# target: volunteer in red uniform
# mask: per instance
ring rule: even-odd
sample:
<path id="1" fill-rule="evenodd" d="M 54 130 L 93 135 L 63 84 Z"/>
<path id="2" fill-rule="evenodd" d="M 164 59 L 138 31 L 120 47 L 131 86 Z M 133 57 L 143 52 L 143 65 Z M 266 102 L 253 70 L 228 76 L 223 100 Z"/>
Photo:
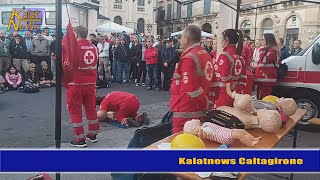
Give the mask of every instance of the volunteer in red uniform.
<path id="1" fill-rule="evenodd" d="M 206 111 L 211 104 L 213 103 L 209 101 L 208 96 L 210 90 L 210 86 L 214 75 L 212 60 L 210 56 L 205 49 L 200 46 L 201 35 L 201 31 L 199 27 L 192 25 L 189 26 L 183 31 L 181 41 L 181 47 L 183 50 L 180 60 L 173 75 L 173 78 L 171 86 L 171 90 L 170 109 L 173 113 L 173 128 L 172 132 L 175 133 L 182 131 L 185 123 L 190 120 L 195 119 L 203 120 Z"/>
<path id="2" fill-rule="evenodd" d="M 257 85 L 257 95 L 259 99 L 261 99 L 266 96 L 271 94 L 273 88 L 276 84 L 277 80 L 277 71 L 274 64 L 277 64 L 279 61 L 279 54 L 277 45 L 276 40 L 273 34 L 269 33 L 266 33 L 262 38 L 262 46 L 259 51 L 260 56 L 257 67 L 255 70 L 255 82 Z"/>
<path id="3" fill-rule="evenodd" d="M 92 45 L 90 41 L 86 39 L 88 35 L 88 29 L 83 26 L 79 26 L 74 29 L 74 31 L 78 39 L 78 44 L 80 49 L 79 56 L 78 63 L 78 67 L 74 67 L 74 73 L 73 77 L 69 83 L 66 88 L 66 101 L 68 109 L 74 129 L 74 133 L 76 137 L 75 141 L 71 141 L 69 145 L 76 147 L 87 147 L 86 138 L 92 142 L 97 142 L 97 134 L 99 130 L 99 123 L 97 118 L 96 107 L 96 89 L 95 87 L 96 83 L 97 71 L 98 53 L 96 47 Z M 85 108 L 85 112 L 88 122 L 88 128 L 87 135 L 85 135 L 84 128 L 84 123 L 82 119 L 82 104 Z"/>
<path id="4" fill-rule="evenodd" d="M 242 52 L 242 56 L 245 62 L 245 69 L 250 69 L 251 62 L 253 57 L 254 50 L 251 45 L 251 40 L 249 36 L 244 36 L 244 46 Z"/>
<path id="5" fill-rule="evenodd" d="M 233 106 L 233 99 L 226 93 L 226 89 L 225 87 L 226 83 L 230 83 L 233 91 L 239 92 L 241 85 L 239 85 L 241 77 L 244 76 L 244 61 L 241 55 L 242 50 L 243 46 L 243 39 L 242 32 L 232 29 L 226 29 L 222 34 L 222 38 L 221 43 L 223 48 L 223 52 L 219 57 L 214 67 L 215 71 L 215 79 L 211 87 L 210 100 L 216 99 L 215 103 L 215 107 L 226 106 Z"/>
<path id="6" fill-rule="evenodd" d="M 147 124 L 147 126 L 150 122 L 147 116 L 147 112 L 140 115 L 139 116 L 138 111 L 140 107 L 140 103 L 138 97 L 133 94 L 125 92 L 115 91 L 114 91 L 101 98 L 97 100 L 97 104 L 100 104 L 100 109 L 97 114 L 99 120 L 106 120 L 107 118 L 107 112 L 111 111 L 115 113 L 116 114 L 115 119 L 116 120 L 122 124 L 128 126 L 135 126 L 137 127 L 142 125 L 143 124 Z"/>

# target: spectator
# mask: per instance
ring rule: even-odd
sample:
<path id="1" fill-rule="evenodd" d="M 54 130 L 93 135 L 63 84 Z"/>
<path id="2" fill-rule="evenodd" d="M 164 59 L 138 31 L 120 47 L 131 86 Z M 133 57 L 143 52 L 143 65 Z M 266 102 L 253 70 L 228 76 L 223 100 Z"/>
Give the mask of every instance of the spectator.
<path id="1" fill-rule="evenodd" d="M 168 91 L 170 88 L 172 76 L 174 72 L 176 63 L 175 62 L 175 58 L 176 52 L 175 54 L 175 49 L 173 46 L 172 41 L 170 38 L 168 41 L 167 39 L 166 45 L 168 45 L 164 49 L 162 54 L 164 66 L 163 69 L 164 76 L 163 89 L 164 91 Z"/>
<path id="2" fill-rule="evenodd" d="M 134 35 L 132 33 L 130 36 L 130 42 L 126 42 L 129 44 L 129 48 L 131 49 L 134 43 Z"/>
<path id="3" fill-rule="evenodd" d="M 206 37 L 202 37 L 200 43 L 201 47 L 205 48 L 204 47 L 206 46 L 207 42 L 207 38 Z"/>
<path id="4" fill-rule="evenodd" d="M 118 74 L 117 75 L 117 79 L 118 83 L 123 83 L 121 82 L 128 83 L 129 83 L 129 62 L 130 50 L 126 42 L 124 37 L 122 37 L 121 40 L 121 45 L 117 46 L 117 47 L 115 51 L 115 58 L 117 61 L 117 70 Z M 123 78 L 123 73 L 125 74 L 124 77 L 124 81 Z"/>
<path id="5" fill-rule="evenodd" d="M 4 85 L 5 81 L 3 77 L 0 75 L 0 94 L 2 94 L 3 93 L 5 89 Z"/>
<path id="6" fill-rule="evenodd" d="M 301 40 L 295 40 L 293 44 L 293 47 L 291 51 L 291 55 L 296 55 L 302 50 L 301 45 L 302 44 Z"/>
<path id="7" fill-rule="evenodd" d="M 128 34 L 126 34 L 125 30 L 124 32 L 123 30 L 122 35 L 125 39 L 126 43 L 129 43 L 130 42 L 130 38 Z"/>
<path id="8" fill-rule="evenodd" d="M 163 64 L 164 66 L 162 56 L 163 52 L 166 47 L 166 46 L 163 42 L 163 40 L 161 36 L 159 36 L 157 40 L 158 42 L 156 46 L 152 46 L 158 49 L 158 61 L 157 78 L 157 82 L 156 86 L 159 88 L 163 87 L 162 86 L 162 80 L 161 76 L 162 77 L 161 73 L 163 72 Z"/>
<path id="9" fill-rule="evenodd" d="M 209 53 L 210 55 L 213 59 L 214 60 L 216 60 L 217 48 L 217 39 L 215 38 L 213 39 L 212 40 L 212 51 Z"/>
<path id="10" fill-rule="evenodd" d="M 30 31 L 26 31 L 24 41 L 25 44 L 27 49 L 27 58 L 30 63 L 32 56 L 32 54 L 31 53 L 33 49 L 33 41 L 32 43 L 33 37 L 33 33 Z"/>
<path id="11" fill-rule="evenodd" d="M 242 56 L 245 61 L 245 69 L 249 69 L 251 65 L 250 65 L 252 60 L 254 51 L 250 44 L 251 39 L 250 38 L 250 37 L 246 35 L 245 37 L 244 35 L 244 39 L 242 52 Z"/>
<path id="12" fill-rule="evenodd" d="M 50 29 L 47 27 L 44 28 L 44 33 L 43 37 L 48 40 L 50 44 L 51 44 L 51 43 L 53 40 L 53 38 L 50 34 Z"/>
<path id="13" fill-rule="evenodd" d="M 99 65 L 97 77 L 96 88 L 108 88 L 109 86 L 109 82 L 105 79 L 103 66 L 104 66 L 101 62 Z"/>
<path id="14" fill-rule="evenodd" d="M 10 55 L 9 51 L 10 41 L 9 39 L 6 39 L 6 31 L 2 30 L 0 30 L 0 75 L 3 75 L 3 69 L 7 69 L 6 70 L 10 67 L 11 62 Z"/>
<path id="15" fill-rule="evenodd" d="M 145 51 L 144 56 L 146 60 L 147 68 L 149 79 L 149 86 L 147 89 L 147 90 L 151 90 L 156 89 L 154 90 L 159 90 L 159 87 L 156 87 L 158 83 L 157 84 L 158 66 L 158 49 L 153 47 L 153 41 L 150 39 L 148 39 L 147 43 L 147 47 L 148 47 Z"/>
<path id="16" fill-rule="evenodd" d="M 25 77 L 26 81 L 25 84 L 28 85 L 32 86 L 39 87 L 39 76 L 36 70 L 36 65 L 33 63 L 32 62 L 29 66 L 29 70 L 26 73 L 26 79 Z"/>
<path id="17" fill-rule="evenodd" d="M 56 84 L 55 80 L 53 78 L 53 74 L 49 68 L 48 70 L 48 64 L 44 61 L 42 61 L 41 64 L 41 70 L 39 72 L 39 78 L 40 82 L 39 80 L 40 87 L 50 87 Z"/>
<path id="18" fill-rule="evenodd" d="M 252 64 L 253 62 L 252 67 L 256 67 L 260 58 L 260 53 L 259 53 L 261 46 L 262 48 L 262 43 L 260 39 L 256 39 L 255 42 L 255 47 L 253 57 Z"/>
<path id="19" fill-rule="evenodd" d="M 279 38 L 278 37 L 277 42 L 280 52 L 280 59 L 281 61 L 285 59 L 291 55 L 290 51 L 291 50 L 284 45 L 284 40 L 283 38 Z"/>
<path id="20" fill-rule="evenodd" d="M 97 47 L 98 43 L 97 39 L 96 41 L 97 38 L 95 34 L 93 33 L 90 34 L 90 39 L 91 43 Z"/>
<path id="21" fill-rule="evenodd" d="M 118 62 L 115 56 L 115 52 L 118 46 L 120 46 L 120 39 L 118 38 L 115 39 L 115 44 L 112 46 L 111 51 L 113 59 L 112 71 L 113 75 L 113 82 L 117 82 L 118 78 L 117 75 L 118 77 L 118 65 L 117 61 Z"/>
<path id="22" fill-rule="evenodd" d="M 11 66 L 7 71 L 5 75 L 5 79 L 6 81 L 4 85 L 7 89 L 12 90 L 17 90 L 18 88 L 23 86 L 22 78 L 21 74 L 20 74 L 15 66 Z"/>
<path id="23" fill-rule="evenodd" d="M 110 46 L 108 42 L 106 42 L 105 38 L 102 36 L 101 35 L 100 42 L 97 46 L 99 51 L 99 65 L 98 71 L 100 71 L 99 68 L 101 68 L 105 71 L 104 72 L 105 77 L 103 79 L 110 81 L 111 79 L 110 67 L 109 56 L 109 48 Z M 101 64 L 103 65 L 100 66 L 100 64 Z"/>
<path id="24" fill-rule="evenodd" d="M 132 68 L 133 78 L 135 79 L 135 83 L 139 82 L 138 81 L 138 73 L 140 70 L 140 63 L 142 59 L 142 47 L 140 43 L 139 42 L 138 36 L 134 36 L 133 40 L 134 44 L 133 44 L 131 49 L 132 55 L 131 53 L 132 57 L 131 68 Z"/>
<path id="25" fill-rule="evenodd" d="M 27 60 L 27 49 L 25 44 L 21 35 L 17 34 L 16 36 L 15 34 L 15 41 L 14 41 L 11 43 L 9 48 L 11 56 L 13 59 L 13 65 L 16 67 L 17 71 L 21 72 L 21 66 L 23 67 L 24 73 L 28 71 L 29 67 L 29 64 Z"/>
<path id="26" fill-rule="evenodd" d="M 42 61 L 46 61 L 48 63 L 46 64 L 51 64 L 50 51 L 50 45 L 48 40 L 44 38 L 44 37 L 41 30 L 40 30 L 38 31 L 37 32 L 37 38 L 33 39 L 33 48 L 34 46 L 32 53 L 33 56 L 31 62 L 35 64 L 36 64 L 37 69 L 40 69 L 40 64 Z"/>
<path id="27" fill-rule="evenodd" d="M 142 41 L 141 60 L 141 62 L 139 64 L 139 70 L 137 78 L 136 86 L 140 86 L 140 82 L 141 80 L 141 84 L 144 88 L 145 87 L 146 77 L 146 60 L 144 56 L 145 51 L 147 48 L 147 39 L 145 38 L 143 38 Z"/>
<path id="28" fill-rule="evenodd" d="M 208 38 L 206 42 L 205 50 L 210 54 L 213 49 L 213 39 L 209 38 Z"/>

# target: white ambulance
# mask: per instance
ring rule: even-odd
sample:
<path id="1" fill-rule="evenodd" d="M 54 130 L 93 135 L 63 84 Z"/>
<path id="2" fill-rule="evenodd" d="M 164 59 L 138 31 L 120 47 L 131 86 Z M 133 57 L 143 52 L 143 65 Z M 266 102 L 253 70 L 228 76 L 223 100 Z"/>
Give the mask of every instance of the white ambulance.
<path id="1" fill-rule="evenodd" d="M 285 78 L 281 80 L 273 91 L 273 94 L 279 97 L 291 97 L 295 99 L 299 108 L 305 109 L 308 111 L 299 125 L 300 128 L 305 128 L 310 127 L 307 121 L 315 117 L 320 117 L 320 43 L 320 35 L 310 43 L 308 47 L 303 50 L 297 55 L 291 56 L 281 62 L 288 64 L 288 72 Z"/>

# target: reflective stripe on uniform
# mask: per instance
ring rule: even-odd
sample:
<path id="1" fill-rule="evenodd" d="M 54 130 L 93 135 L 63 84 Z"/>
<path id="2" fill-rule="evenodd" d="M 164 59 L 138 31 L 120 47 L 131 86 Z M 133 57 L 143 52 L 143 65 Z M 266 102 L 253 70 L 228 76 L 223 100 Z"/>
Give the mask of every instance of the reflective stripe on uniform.
<path id="1" fill-rule="evenodd" d="M 196 53 L 199 55 L 201 55 L 207 53 L 207 51 L 205 50 L 201 50 Z"/>
<path id="2" fill-rule="evenodd" d="M 240 82 L 238 83 L 241 85 L 245 85 L 246 87 L 247 83 L 241 82 Z"/>
<path id="3" fill-rule="evenodd" d="M 209 96 L 215 96 L 215 92 L 209 92 Z"/>
<path id="4" fill-rule="evenodd" d="M 245 78 L 246 80 L 248 78 L 247 75 L 241 75 L 241 79 Z"/>
<path id="5" fill-rule="evenodd" d="M 274 64 L 258 64 L 257 67 L 275 67 Z"/>
<path id="6" fill-rule="evenodd" d="M 181 75 L 180 74 L 174 73 L 173 75 L 173 79 L 177 79 L 181 78 Z"/>
<path id="7" fill-rule="evenodd" d="M 255 78 L 255 80 L 253 81 L 258 82 L 277 82 L 277 79 L 261 78 Z"/>
<path id="8" fill-rule="evenodd" d="M 100 131 L 96 130 L 97 131 L 88 130 L 88 134 L 96 134 Z"/>
<path id="9" fill-rule="evenodd" d="M 84 70 L 92 70 L 97 69 L 97 66 L 88 66 L 90 67 L 82 68 L 79 67 L 79 69 Z"/>
<path id="10" fill-rule="evenodd" d="M 194 98 L 200 96 L 204 91 L 202 87 L 201 87 L 195 91 L 191 92 L 187 92 L 188 95 L 192 97 L 190 98 Z"/>
<path id="11" fill-rule="evenodd" d="M 77 139 L 80 139 L 85 137 L 85 135 L 83 134 L 79 134 L 81 135 L 75 135 Z"/>
<path id="12" fill-rule="evenodd" d="M 95 124 L 100 122 L 97 120 L 88 120 L 88 124 Z"/>
<path id="13" fill-rule="evenodd" d="M 234 60 L 231 55 L 227 52 L 223 52 L 224 56 L 225 54 L 230 61 L 231 63 L 230 71 L 229 74 L 232 75 L 232 71 L 234 66 Z"/>
<path id="14" fill-rule="evenodd" d="M 267 59 L 266 61 L 266 56 L 264 56 L 262 62 L 262 63 L 266 63 Z"/>
<path id="15" fill-rule="evenodd" d="M 223 81 L 228 81 L 233 77 L 230 75 L 226 77 L 221 77 L 219 78 Z"/>
<path id="16" fill-rule="evenodd" d="M 201 68 L 200 60 L 199 60 L 198 56 L 192 53 L 188 53 L 187 55 L 191 57 L 192 57 L 193 60 L 196 66 L 197 74 L 198 77 L 202 76 L 204 74 Z"/>
<path id="17" fill-rule="evenodd" d="M 82 122 L 78 123 L 72 123 L 73 127 L 75 128 L 84 126 L 84 123 Z"/>
<path id="18" fill-rule="evenodd" d="M 178 118 L 194 118 L 201 117 L 205 115 L 205 112 L 203 111 L 198 111 L 196 112 L 173 112 L 173 117 Z"/>
<path id="19" fill-rule="evenodd" d="M 225 87 L 225 83 L 221 82 L 214 82 L 211 87 Z"/>
<path id="20" fill-rule="evenodd" d="M 240 76 L 234 76 L 233 75 L 232 80 L 238 80 L 242 77 Z"/>

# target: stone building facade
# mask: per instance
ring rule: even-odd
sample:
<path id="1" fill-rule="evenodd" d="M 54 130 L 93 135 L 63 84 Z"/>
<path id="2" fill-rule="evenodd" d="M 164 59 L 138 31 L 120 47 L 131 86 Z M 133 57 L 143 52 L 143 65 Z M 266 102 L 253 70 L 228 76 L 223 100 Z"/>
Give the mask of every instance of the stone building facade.
<path id="1" fill-rule="evenodd" d="M 100 0 L 100 9 L 99 13 L 107 17 L 112 21 L 119 24 L 135 30 L 136 32 L 140 33 L 156 35 L 157 29 L 157 24 L 155 23 L 156 13 L 156 0 Z M 104 22 L 100 22 L 101 25 Z"/>

